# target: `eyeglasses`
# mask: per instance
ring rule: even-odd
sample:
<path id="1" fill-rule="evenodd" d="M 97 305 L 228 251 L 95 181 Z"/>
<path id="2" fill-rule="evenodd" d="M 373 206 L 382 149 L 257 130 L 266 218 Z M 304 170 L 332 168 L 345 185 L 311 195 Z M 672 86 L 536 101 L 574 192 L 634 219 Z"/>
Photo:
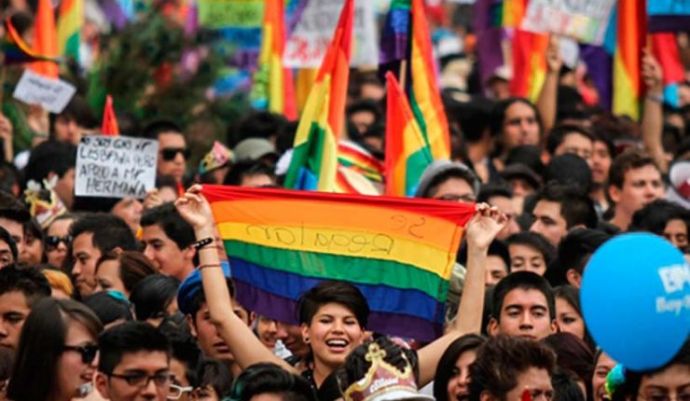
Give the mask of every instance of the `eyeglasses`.
<path id="1" fill-rule="evenodd" d="M 65 244 L 65 246 L 69 246 L 73 238 L 69 235 L 63 237 L 57 236 L 49 236 L 45 237 L 45 245 L 51 248 L 57 248 L 57 247 L 61 242 Z"/>
<path id="2" fill-rule="evenodd" d="M 172 375 L 168 372 L 163 372 L 161 373 L 157 373 L 153 375 L 148 375 L 144 373 L 131 373 L 122 375 L 113 373 L 107 374 L 107 376 L 124 380 L 128 385 L 143 388 L 147 386 L 152 380 L 156 387 L 164 387 L 169 385 L 172 379 Z"/>
<path id="3" fill-rule="evenodd" d="M 668 393 L 657 391 L 651 391 L 648 393 L 642 393 L 638 394 L 639 397 L 647 401 L 690 401 L 690 391 L 685 391 L 682 393 L 677 393 L 675 397 L 673 397 Z"/>
<path id="4" fill-rule="evenodd" d="M 63 347 L 63 351 L 70 351 L 79 353 L 81 356 L 83 364 L 88 364 L 92 363 L 96 356 L 98 352 L 98 345 L 71 346 L 67 345 Z"/>
<path id="5" fill-rule="evenodd" d="M 181 398 L 185 393 L 190 393 L 193 391 L 193 387 L 189 386 L 188 387 L 171 384 L 170 387 L 169 393 L 167 397 L 168 400 L 177 400 Z"/>
<path id="6" fill-rule="evenodd" d="M 181 153 L 185 159 L 189 158 L 191 154 L 190 150 L 186 148 L 163 148 L 160 152 L 163 160 L 167 161 L 171 161 L 175 159 L 178 153 Z"/>

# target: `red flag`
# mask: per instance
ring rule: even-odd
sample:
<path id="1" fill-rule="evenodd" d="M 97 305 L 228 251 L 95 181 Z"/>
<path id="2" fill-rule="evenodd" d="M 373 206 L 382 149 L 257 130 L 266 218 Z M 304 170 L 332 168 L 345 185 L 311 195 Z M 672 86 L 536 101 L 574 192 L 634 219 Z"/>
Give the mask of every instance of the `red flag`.
<path id="1" fill-rule="evenodd" d="M 56 58 L 58 51 L 54 13 L 51 0 L 39 0 L 35 19 L 33 49 L 36 53 L 51 58 Z M 48 61 L 38 61 L 31 64 L 31 69 L 38 74 L 51 78 L 58 78 L 58 67 L 56 63 Z"/>
<path id="2" fill-rule="evenodd" d="M 120 134 L 118 125 L 112 102 L 112 97 L 108 94 L 106 101 L 103 114 L 101 131 L 103 135 L 110 136 L 117 136 Z"/>

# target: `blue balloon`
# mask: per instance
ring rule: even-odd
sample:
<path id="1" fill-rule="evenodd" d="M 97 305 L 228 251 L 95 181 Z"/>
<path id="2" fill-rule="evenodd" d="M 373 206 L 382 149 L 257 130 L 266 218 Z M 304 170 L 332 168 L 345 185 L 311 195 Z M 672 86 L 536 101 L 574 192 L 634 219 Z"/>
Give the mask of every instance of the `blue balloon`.
<path id="1" fill-rule="evenodd" d="M 679 350 L 690 332 L 690 269 L 680 251 L 661 237 L 646 233 L 632 233 L 618 236 L 608 241 L 593 254 L 585 270 L 581 290 L 582 311 L 587 326 L 595 341 L 615 360 L 632 370 L 646 370 L 661 367 L 673 358 Z"/>

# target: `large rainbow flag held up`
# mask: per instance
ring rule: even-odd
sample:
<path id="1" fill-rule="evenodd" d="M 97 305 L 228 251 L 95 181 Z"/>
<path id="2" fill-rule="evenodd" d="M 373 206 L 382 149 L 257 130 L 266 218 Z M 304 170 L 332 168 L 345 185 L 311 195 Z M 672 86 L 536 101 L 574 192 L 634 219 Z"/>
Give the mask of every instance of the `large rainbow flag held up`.
<path id="1" fill-rule="evenodd" d="M 81 35 L 81 30 L 84 24 L 84 0 L 64 0 L 60 2 L 59 11 L 59 16 L 57 26 L 57 37 L 60 54 L 79 61 L 79 54 Z"/>
<path id="2" fill-rule="evenodd" d="M 356 285 L 367 298 L 371 311 L 369 329 L 386 334 L 410 337 L 425 341 L 440 336 L 449 279 L 465 226 L 474 213 L 474 206 L 457 203 L 415 199 L 332 194 L 314 192 L 230 187 L 208 185 L 203 187 L 203 193 L 210 203 L 231 264 L 239 302 L 258 313 L 282 321 L 296 323 L 296 304 L 301 294 L 323 280 L 344 280 Z"/>
<path id="3" fill-rule="evenodd" d="M 354 14 L 354 0 L 346 0 L 342 10 L 331 42 L 309 95 L 298 126 L 294 144 L 292 159 L 285 180 L 285 186 L 289 188 L 333 192 L 337 186 L 336 177 L 338 173 L 337 147 L 345 123 L 344 118 L 349 72 Z"/>

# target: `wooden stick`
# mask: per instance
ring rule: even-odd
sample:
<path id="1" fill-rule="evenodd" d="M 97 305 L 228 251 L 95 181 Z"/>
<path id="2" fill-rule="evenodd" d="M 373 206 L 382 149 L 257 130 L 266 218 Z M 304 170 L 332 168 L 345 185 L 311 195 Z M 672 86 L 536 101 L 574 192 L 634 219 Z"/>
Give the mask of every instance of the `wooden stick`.
<path id="1" fill-rule="evenodd" d="M 399 80 L 400 86 L 406 93 L 406 89 L 405 87 L 406 83 L 407 63 L 407 59 L 403 59 L 401 62 L 400 66 L 399 75 Z"/>

